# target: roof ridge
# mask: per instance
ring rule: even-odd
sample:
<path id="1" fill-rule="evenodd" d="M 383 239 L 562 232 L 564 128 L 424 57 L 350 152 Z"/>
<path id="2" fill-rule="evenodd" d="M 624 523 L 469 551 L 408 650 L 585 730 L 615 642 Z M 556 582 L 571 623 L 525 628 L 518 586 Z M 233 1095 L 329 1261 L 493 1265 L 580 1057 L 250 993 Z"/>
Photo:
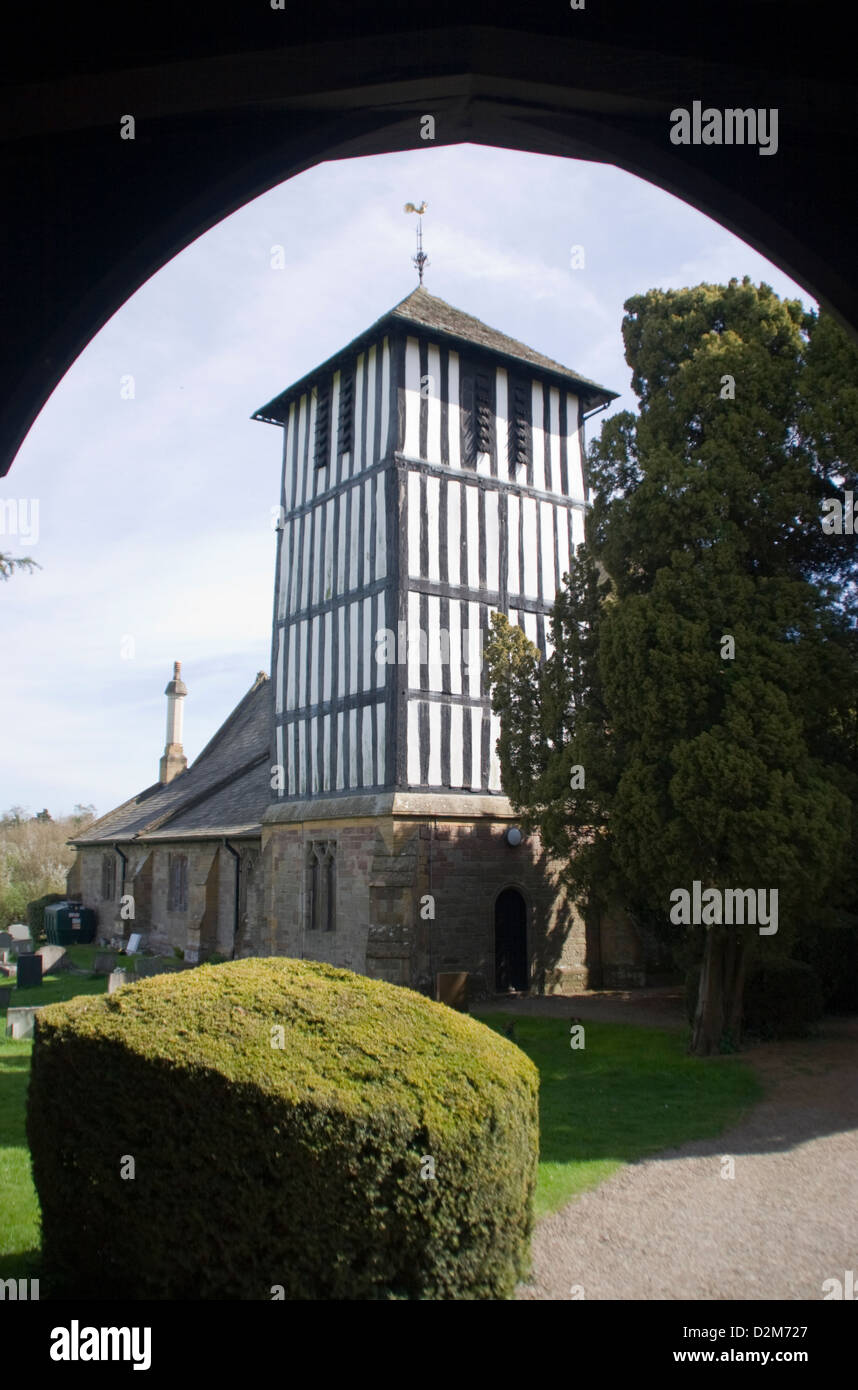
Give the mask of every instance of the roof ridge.
<path id="1" fill-rule="evenodd" d="M 164 784 L 160 782 L 156 782 L 136 795 L 129 798 L 85 826 L 84 835 L 88 835 L 92 830 L 97 830 L 100 825 L 127 808 L 138 805 L 163 788 Z M 65 843 L 74 845 L 80 842 L 80 837 L 70 837 Z"/>
<path id="2" fill-rule="evenodd" d="M 316 366 L 304 373 L 253 413 L 251 418 L 269 423 L 285 424 L 283 413 L 287 402 L 309 388 L 315 378 L 334 368 L 334 364 L 348 357 L 382 333 L 384 326 L 409 324 L 452 341 L 469 343 L 472 347 L 502 357 L 511 357 L 530 370 L 562 377 L 577 394 L 608 404 L 620 395 L 522 342 L 427 291 L 426 286 L 418 286 L 400 301 Z M 427 310 L 436 305 L 435 322 L 429 313 L 425 320 L 405 307 L 413 300 L 427 305 Z"/>
<path id="3" fill-rule="evenodd" d="M 211 752 L 246 708 L 252 697 L 269 682 L 268 674 L 259 671 L 253 684 L 210 739 L 193 763 L 168 782 L 155 783 L 144 791 L 113 808 L 87 827 L 83 837 L 68 840 L 69 844 L 108 843 L 119 840 L 130 841 L 167 822 L 174 816 L 212 795 L 232 780 L 270 756 L 270 746 L 254 759 L 200 787 L 197 780 L 190 777 L 203 758 Z M 150 797 L 169 788 L 173 789 L 189 778 L 191 784 L 183 786 L 168 807 L 131 834 L 127 831 L 104 835 L 99 838 L 101 826 L 126 811 L 138 807 Z M 96 839 L 89 839 L 94 831 Z"/>
<path id="4" fill-rule="evenodd" d="M 266 673 L 259 672 L 253 684 L 215 732 L 187 770 L 189 772 L 193 771 L 198 765 L 210 752 L 212 748 L 219 740 L 228 728 L 235 722 L 245 706 L 251 698 L 269 679 Z"/>
<path id="5" fill-rule="evenodd" d="M 266 749 L 251 760 L 234 769 L 171 808 L 135 833 L 132 839 L 139 840 L 154 831 L 160 829 L 176 816 L 203 802 L 231 783 L 263 763 L 270 758 L 270 749 Z"/>

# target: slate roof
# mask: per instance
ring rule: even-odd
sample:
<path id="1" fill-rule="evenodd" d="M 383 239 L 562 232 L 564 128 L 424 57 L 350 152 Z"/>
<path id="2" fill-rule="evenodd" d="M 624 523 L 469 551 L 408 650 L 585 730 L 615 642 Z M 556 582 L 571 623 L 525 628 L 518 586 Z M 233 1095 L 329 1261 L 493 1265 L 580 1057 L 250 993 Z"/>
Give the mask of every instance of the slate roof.
<path id="1" fill-rule="evenodd" d="M 336 367 L 341 360 L 358 352 L 364 344 L 378 337 L 383 330 L 397 324 L 429 330 L 436 336 L 451 342 L 475 345 L 505 359 L 512 358 L 544 372 L 561 378 L 592 406 L 604 405 L 617 398 L 618 394 L 512 338 L 418 287 L 351 342 L 256 411 L 252 418 L 278 424 L 284 422 L 290 400 L 304 392 L 315 379 Z"/>
<path id="2" fill-rule="evenodd" d="M 270 747 L 271 681 L 263 672 L 189 768 L 166 784 L 157 783 L 94 822 L 69 843 L 81 847 L 133 840 L 147 841 L 249 835 L 261 833 L 261 818 L 270 801 Z"/>

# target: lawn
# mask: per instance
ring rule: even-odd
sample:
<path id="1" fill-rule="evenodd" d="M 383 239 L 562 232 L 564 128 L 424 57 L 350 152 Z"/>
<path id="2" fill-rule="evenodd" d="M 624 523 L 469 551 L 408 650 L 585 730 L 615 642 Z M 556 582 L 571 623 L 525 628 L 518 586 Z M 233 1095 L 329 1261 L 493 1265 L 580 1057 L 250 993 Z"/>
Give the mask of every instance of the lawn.
<path id="1" fill-rule="evenodd" d="M 540 1159 L 536 1203 L 537 1216 L 547 1214 L 608 1177 L 624 1164 L 689 1140 L 713 1136 L 737 1120 L 744 1111 L 763 1091 L 749 1065 L 739 1057 L 721 1057 L 704 1061 L 687 1055 L 684 1034 L 628 1025 L 587 1022 L 584 1049 L 571 1049 L 569 1019 L 516 1017 L 514 1042 L 535 1062 L 540 1074 Z M 480 1020 L 502 1033 L 510 1023 L 510 1014 L 483 1015 Z"/>
<path id="2" fill-rule="evenodd" d="M 688 1140 L 713 1136 L 740 1116 L 762 1093 L 750 1067 L 739 1056 L 702 1060 L 687 1056 L 682 1034 L 621 1024 L 587 1023 L 585 1049 L 571 1049 L 568 1019 L 515 1018 L 515 1041 L 532 1058 L 540 1073 L 541 1150 L 536 1201 L 537 1215 L 545 1215 L 606 1178 L 626 1163 Z M 25 1130 L 26 1098 L 32 1043 L 4 1041 L 5 1018 L 0 1018 L 0 1278 L 38 1277 L 39 1253 L 38 1204 L 31 1177 Z M 13 1003 L 50 1002 L 106 989 L 106 979 L 63 974 L 46 978 L 42 987 L 13 994 Z M 486 1016 L 480 1020 L 502 1033 L 509 1024 L 510 1014 Z"/>
<path id="3" fill-rule="evenodd" d="M 25 1132 L 26 1098 L 32 1049 L 32 1041 L 5 1040 L 6 1010 L 0 1012 L 0 1195 L 0 1279 L 38 1277 L 39 1243 L 38 1201 L 32 1179 Z M 61 972 L 44 977 L 42 985 L 26 989 L 13 988 L 11 1007 L 53 1004 L 83 993 L 101 993 L 107 989 L 107 976 L 93 978 Z M 79 968 L 91 968 L 96 947 L 74 946 L 67 952 Z"/>

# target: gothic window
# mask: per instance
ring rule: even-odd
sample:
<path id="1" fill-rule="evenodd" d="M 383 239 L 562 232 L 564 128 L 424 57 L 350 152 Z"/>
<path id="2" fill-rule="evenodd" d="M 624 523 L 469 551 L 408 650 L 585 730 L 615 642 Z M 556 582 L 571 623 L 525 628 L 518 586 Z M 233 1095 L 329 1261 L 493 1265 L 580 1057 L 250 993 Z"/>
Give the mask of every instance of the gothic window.
<path id="1" fill-rule="evenodd" d="M 114 853 L 102 855 L 102 873 L 101 894 L 102 900 L 111 900 L 115 898 L 116 875 L 116 859 Z"/>
<path id="2" fill-rule="evenodd" d="M 343 454 L 352 450 L 353 446 L 354 411 L 354 368 L 345 368 L 341 371 L 340 378 L 339 411 L 338 428 L 338 454 Z"/>
<path id="3" fill-rule="evenodd" d="M 188 862 L 186 854 L 170 854 L 168 862 L 168 910 L 177 911 L 187 911 Z"/>
<path id="4" fill-rule="evenodd" d="M 311 841 L 308 845 L 308 883 L 306 916 L 308 931 L 334 931 L 336 927 L 336 843 L 332 841 Z"/>
<path id="5" fill-rule="evenodd" d="M 511 473 L 518 466 L 527 467 L 530 461 L 531 421 L 531 392 L 529 384 L 526 380 L 511 378 L 509 388 L 508 453 Z"/>
<path id="6" fill-rule="evenodd" d="M 258 861 L 258 854 L 255 850 L 242 851 L 240 864 L 239 887 L 239 920 L 241 928 L 246 927 L 248 898 L 252 893 Z"/>
<path id="7" fill-rule="evenodd" d="M 318 386 L 316 394 L 316 409 L 315 452 L 314 459 L 316 468 L 325 467 L 329 461 L 330 452 L 331 403 L 332 399 L 332 380 L 328 378 Z"/>

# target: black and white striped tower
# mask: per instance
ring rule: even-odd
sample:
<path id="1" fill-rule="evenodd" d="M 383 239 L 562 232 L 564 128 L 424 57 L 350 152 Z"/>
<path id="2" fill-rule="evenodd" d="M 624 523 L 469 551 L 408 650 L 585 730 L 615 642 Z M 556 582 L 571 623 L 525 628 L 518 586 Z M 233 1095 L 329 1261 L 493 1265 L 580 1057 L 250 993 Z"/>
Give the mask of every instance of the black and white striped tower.
<path id="1" fill-rule="evenodd" d="M 285 768 L 280 800 L 334 797 L 383 789 L 501 793 L 494 746 L 498 733 L 480 666 L 491 612 L 503 610 L 546 652 L 548 615 L 573 549 L 582 539 L 587 494 L 583 463 L 584 413 L 608 404 L 616 394 L 507 337 L 418 288 L 347 347 L 260 409 L 253 418 L 279 424 L 285 432 L 273 643 L 276 762 Z"/>
<path id="2" fill-rule="evenodd" d="M 511 988 L 562 989 L 589 982 L 585 926 L 558 889 L 559 869 L 548 861 L 535 836 L 508 835 L 513 813 L 502 791 L 495 745 L 498 735 L 481 658 L 493 610 L 506 612 L 545 651 L 546 620 L 574 546 L 582 540 L 587 493 L 583 462 L 584 414 L 608 404 L 615 394 L 465 314 L 419 287 L 360 336 L 259 410 L 255 417 L 283 427 L 284 449 L 273 637 L 272 802 L 264 816 L 262 840 L 267 902 L 258 952 L 310 957 L 430 992 L 467 972 L 472 992 Z"/>

